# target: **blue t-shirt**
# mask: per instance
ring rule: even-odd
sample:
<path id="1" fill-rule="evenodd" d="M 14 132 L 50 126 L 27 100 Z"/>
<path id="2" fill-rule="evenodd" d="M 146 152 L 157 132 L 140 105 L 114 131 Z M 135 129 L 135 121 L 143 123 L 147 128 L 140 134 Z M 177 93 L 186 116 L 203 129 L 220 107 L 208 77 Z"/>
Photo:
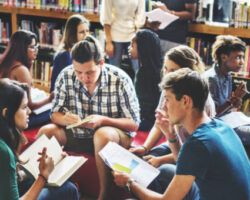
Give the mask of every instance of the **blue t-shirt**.
<path id="1" fill-rule="evenodd" d="M 195 180 L 200 190 L 200 198 L 203 200 L 250 200 L 250 163 L 243 146 L 240 140 L 234 131 L 230 127 L 220 120 L 213 119 L 208 123 L 201 124 L 195 131 L 182 147 L 178 158 L 176 175 L 190 175 L 195 176 Z"/>

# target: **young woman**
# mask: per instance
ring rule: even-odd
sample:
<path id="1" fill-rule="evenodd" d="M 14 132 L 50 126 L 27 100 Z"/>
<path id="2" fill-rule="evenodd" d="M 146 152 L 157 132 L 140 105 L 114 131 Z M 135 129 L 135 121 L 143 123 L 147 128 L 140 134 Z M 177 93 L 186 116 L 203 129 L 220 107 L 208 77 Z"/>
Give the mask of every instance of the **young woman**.
<path id="1" fill-rule="evenodd" d="M 155 119 L 154 115 L 156 107 L 157 107 L 160 96 L 160 91 L 158 85 L 160 82 L 160 74 L 162 66 L 162 59 L 161 52 L 160 41 L 158 37 L 155 33 L 148 29 L 143 29 L 138 31 L 134 37 L 133 37 L 129 51 L 131 58 L 138 59 L 139 63 L 139 69 L 136 75 L 135 81 L 135 85 L 137 96 L 139 100 L 140 106 L 141 121 L 140 126 L 140 130 L 150 130 L 154 123 Z"/>
<path id="2" fill-rule="evenodd" d="M 0 150 L 0 199 L 16 200 L 19 199 L 17 172 L 18 171 L 16 167 L 18 162 L 23 162 L 18 159 L 18 150 L 23 141 L 22 131 L 28 126 L 30 110 L 28 106 L 28 94 L 27 96 L 28 86 L 8 79 L 0 79 Z M 76 188 L 71 182 L 67 182 L 59 188 L 53 189 L 43 189 L 50 174 L 54 168 L 54 166 L 52 158 L 47 156 L 46 149 L 43 149 L 39 162 L 39 170 L 40 174 L 28 191 L 22 196 L 22 199 L 33 200 L 40 199 L 38 200 L 61 199 L 75 200 L 78 199 L 78 193 Z"/>
<path id="3" fill-rule="evenodd" d="M 72 59 L 70 53 L 70 51 L 74 44 L 84 39 L 89 33 L 89 21 L 83 16 L 79 14 L 75 14 L 71 16 L 70 16 L 67 21 L 65 27 L 62 40 L 56 53 L 54 59 L 53 63 L 53 67 L 51 81 L 51 86 L 50 91 L 52 92 L 54 89 L 56 79 L 60 72 L 67 66 L 71 64 L 72 64 Z"/>
<path id="4" fill-rule="evenodd" d="M 175 70 L 186 67 L 191 69 L 200 73 L 204 72 L 205 68 L 203 63 L 201 59 L 197 53 L 193 49 L 189 47 L 184 45 L 179 46 L 171 49 L 166 53 L 164 63 L 163 70 L 163 74 L 175 71 Z M 156 167 L 157 167 L 165 163 L 174 163 L 177 155 L 170 154 L 170 150 L 166 144 L 161 145 L 156 147 L 152 150 L 151 150 L 156 144 L 158 140 L 162 137 L 162 133 L 156 123 L 155 123 L 143 145 L 135 148 L 130 149 L 132 152 L 137 154 L 142 155 L 150 153 L 152 155 L 145 156 L 149 163 Z M 215 112 L 216 114 L 214 103 L 209 95 L 206 106 L 206 112 L 211 116 L 215 116 Z M 184 130 L 180 129 L 178 134 L 182 142 L 184 142 L 186 135 Z M 160 101 L 158 105 L 158 110 L 161 110 L 165 97 L 161 96 Z M 161 114 L 157 110 L 156 115 Z"/>
<path id="5" fill-rule="evenodd" d="M 23 83 L 27 83 L 31 90 L 32 84 L 32 77 L 31 72 L 33 63 L 37 56 L 38 50 L 37 38 L 35 34 L 29 31 L 22 30 L 15 32 L 12 36 L 8 45 L 0 60 L 0 78 L 9 78 Z M 30 118 L 29 127 L 43 124 L 49 121 L 49 111 L 36 115 L 32 114 Z M 52 94 L 43 100 L 38 102 L 33 102 L 30 95 L 29 98 L 29 106 L 31 110 L 39 108 L 44 105 L 50 102 L 53 98 L 53 94 Z"/>

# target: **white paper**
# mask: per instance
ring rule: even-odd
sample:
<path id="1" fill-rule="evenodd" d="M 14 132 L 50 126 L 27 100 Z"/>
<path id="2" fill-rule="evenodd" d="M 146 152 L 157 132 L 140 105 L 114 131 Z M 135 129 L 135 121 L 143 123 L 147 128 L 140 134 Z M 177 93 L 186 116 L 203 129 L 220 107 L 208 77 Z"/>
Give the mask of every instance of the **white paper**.
<path id="1" fill-rule="evenodd" d="M 240 112 L 231 112 L 229 113 L 224 115 L 219 118 L 224 121 L 226 123 L 231 127 L 234 128 L 245 125 L 249 125 L 250 123 L 250 117 L 246 116 L 244 113 Z"/>
<path id="2" fill-rule="evenodd" d="M 158 176 L 159 172 L 160 171 L 149 164 L 145 161 L 139 158 L 124 148 L 113 142 L 109 142 L 99 153 L 99 154 L 106 164 L 114 170 L 121 171 L 128 173 L 129 173 L 132 178 L 137 182 L 143 186 L 146 187 Z"/>
<path id="3" fill-rule="evenodd" d="M 157 21 L 161 22 L 160 27 L 159 25 L 159 29 L 163 29 L 171 23 L 179 18 L 179 17 L 170 13 L 166 12 L 159 8 L 156 8 L 151 11 L 146 13 L 146 17 L 147 16 L 149 21 L 152 22 Z"/>
<path id="4" fill-rule="evenodd" d="M 48 94 L 44 91 L 37 88 L 31 88 L 31 96 L 32 102 L 39 102 L 47 98 L 48 98 Z M 32 110 L 33 113 L 37 115 L 51 109 L 52 107 L 52 103 L 49 103 L 44 105 L 39 108 Z"/>

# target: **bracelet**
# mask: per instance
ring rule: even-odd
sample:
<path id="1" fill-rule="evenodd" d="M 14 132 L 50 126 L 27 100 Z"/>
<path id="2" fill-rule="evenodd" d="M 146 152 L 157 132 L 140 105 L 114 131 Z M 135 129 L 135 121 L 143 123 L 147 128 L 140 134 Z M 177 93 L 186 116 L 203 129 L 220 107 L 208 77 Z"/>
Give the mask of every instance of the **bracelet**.
<path id="1" fill-rule="evenodd" d="M 178 141 L 178 137 L 176 136 L 175 138 L 171 139 L 170 138 L 168 139 L 169 143 L 176 143 Z"/>
<path id="2" fill-rule="evenodd" d="M 48 180 L 44 175 L 41 174 L 39 174 L 37 175 L 43 179 L 46 184 Z"/>
<path id="3" fill-rule="evenodd" d="M 148 152 L 147 146 L 146 148 L 144 145 L 139 146 L 141 147 L 145 150 L 145 154 L 149 153 Z"/>
<path id="4" fill-rule="evenodd" d="M 134 181 L 135 183 L 135 180 L 131 178 L 129 178 L 127 183 L 126 184 L 126 188 L 127 188 L 130 193 L 131 191 L 131 186 Z"/>

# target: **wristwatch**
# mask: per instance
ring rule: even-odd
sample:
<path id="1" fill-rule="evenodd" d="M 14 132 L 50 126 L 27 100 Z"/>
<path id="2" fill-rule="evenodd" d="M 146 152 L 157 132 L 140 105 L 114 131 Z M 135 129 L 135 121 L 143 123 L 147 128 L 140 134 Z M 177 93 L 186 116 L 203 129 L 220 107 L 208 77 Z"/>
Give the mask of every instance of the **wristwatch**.
<path id="1" fill-rule="evenodd" d="M 131 186 L 134 181 L 135 183 L 135 180 L 131 178 L 129 178 L 127 183 L 126 184 L 126 188 L 127 188 L 130 193 L 131 191 Z"/>

